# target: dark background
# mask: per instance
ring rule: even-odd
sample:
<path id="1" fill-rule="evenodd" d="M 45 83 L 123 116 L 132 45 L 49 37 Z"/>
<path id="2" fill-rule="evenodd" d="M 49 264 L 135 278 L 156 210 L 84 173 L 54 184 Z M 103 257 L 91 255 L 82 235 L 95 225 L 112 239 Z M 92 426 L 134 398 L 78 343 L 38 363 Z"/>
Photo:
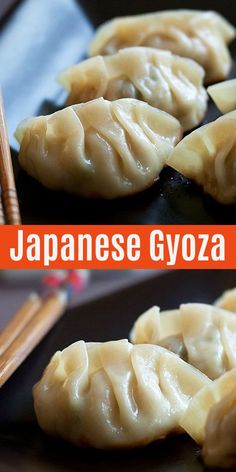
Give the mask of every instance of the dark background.
<path id="1" fill-rule="evenodd" d="M 236 8 L 236 4 L 235 0 L 226 0 L 222 1 L 216 0 L 198 0 L 182 0 L 184 1 L 174 0 L 157 1 L 149 0 L 135 0 L 131 1 L 125 0 L 103 0 L 99 1 L 81 0 L 80 3 L 88 14 L 93 23 L 96 27 L 103 22 L 110 19 L 115 16 L 122 16 L 149 12 L 167 9 L 186 8 L 202 10 L 216 10 L 221 13 L 231 21 L 235 14 Z"/>

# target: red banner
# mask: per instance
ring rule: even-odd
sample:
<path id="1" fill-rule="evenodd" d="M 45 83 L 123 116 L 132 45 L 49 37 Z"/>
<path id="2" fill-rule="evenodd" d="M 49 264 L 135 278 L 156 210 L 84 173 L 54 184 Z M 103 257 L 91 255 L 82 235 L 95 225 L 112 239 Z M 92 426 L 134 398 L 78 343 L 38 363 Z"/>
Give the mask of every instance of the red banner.
<path id="1" fill-rule="evenodd" d="M 205 269 L 214 268 L 219 269 L 236 268 L 236 226 L 220 226 L 194 225 L 190 226 L 178 225 L 141 225 L 91 226 L 87 225 L 79 226 L 50 226 L 0 226 L 0 269 L 36 269 L 49 268 L 54 269 L 65 268 L 110 269 Z"/>

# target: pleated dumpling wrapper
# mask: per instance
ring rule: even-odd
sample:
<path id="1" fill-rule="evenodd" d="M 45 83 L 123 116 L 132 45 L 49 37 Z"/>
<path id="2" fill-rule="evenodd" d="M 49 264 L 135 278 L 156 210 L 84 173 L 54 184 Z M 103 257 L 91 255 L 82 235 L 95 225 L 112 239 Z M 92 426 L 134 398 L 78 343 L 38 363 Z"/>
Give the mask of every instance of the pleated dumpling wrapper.
<path id="1" fill-rule="evenodd" d="M 120 49 L 132 46 L 145 46 L 168 50 L 183 57 L 188 57 L 193 59 L 203 66 L 206 72 L 206 82 L 210 83 L 224 80 L 227 76 L 231 67 L 232 62 L 227 45 L 235 38 L 235 28 L 223 17 L 219 14 L 213 11 L 205 11 L 182 9 L 178 9 L 128 17 L 118 18 L 107 22 L 99 28 L 90 46 L 90 55 L 107 54 L 113 54 Z"/>
<path id="2" fill-rule="evenodd" d="M 203 447 L 203 458 L 207 467 L 222 468 L 227 469 L 232 467 L 234 471 L 236 467 L 236 392 L 235 383 L 234 384 L 232 391 L 226 395 L 224 395 L 222 399 L 212 406 L 208 415 L 205 427 L 205 439 Z M 234 373 L 234 383 L 236 381 Z"/>
<path id="3" fill-rule="evenodd" d="M 236 111 L 233 111 L 204 126 L 201 127 L 186 136 L 171 154 L 168 159 L 168 164 L 186 177 L 195 181 L 202 186 L 205 192 L 209 194 L 217 201 L 224 204 L 236 204 Z"/>
<path id="4" fill-rule="evenodd" d="M 226 310 L 231 311 L 234 313 L 236 313 L 236 288 L 232 288 L 232 289 L 227 290 L 215 301 L 215 305 Z"/>
<path id="5" fill-rule="evenodd" d="M 158 307 L 154 307 L 149 310 L 138 318 L 131 332 L 130 338 L 133 343 L 151 343 L 162 346 L 174 352 L 186 361 L 206 374 L 209 378 L 213 379 L 217 378 L 232 368 L 236 367 L 236 317 L 234 313 L 219 308 L 211 305 L 196 303 L 189 303 L 187 304 L 182 304 L 178 310 L 166 311 L 160 312 Z"/>
<path id="6" fill-rule="evenodd" d="M 206 427 L 208 416 L 212 407 L 228 395 L 235 391 L 236 379 L 236 369 L 233 369 L 222 376 L 210 384 L 201 389 L 192 399 L 183 417 L 180 422 L 183 428 L 198 444 L 203 445 L 206 438 Z"/>
<path id="7" fill-rule="evenodd" d="M 109 199 L 120 197 L 136 193 L 149 187 L 158 179 L 169 155 L 173 148 L 181 138 L 182 130 L 179 121 L 170 115 L 136 99 L 122 99 L 112 102 L 100 98 L 83 104 L 71 106 L 47 116 L 41 116 L 24 121 L 17 129 L 16 136 L 20 144 L 19 162 L 26 171 L 48 188 L 67 191 L 85 197 L 101 197 Z"/>
<path id="8" fill-rule="evenodd" d="M 89 446 L 101 449 L 118 448 L 132 448 L 146 445 L 173 432 L 180 432 L 179 423 L 188 406 L 189 402 L 196 392 L 211 382 L 207 377 L 180 359 L 174 354 L 158 346 L 146 345 L 138 345 L 134 346 L 126 340 L 121 340 L 102 343 L 86 343 L 82 341 L 77 342 L 62 351 L 58 351 L 52 358 L 41 379 L 34 387 L 33 391 L 35 412 L 40 426 L 44 431 L 51 435 L 60 437 L 78 446 Z"/>
<path id="9" fill-rule="evenodd" d="M 58 80 L 68 91 L 68 105 L 84 102 L 100 97 L 110 100 L 115 100 L 121 98 L 137 98 L 176 117 L 180 122 L 184 130 L 189 130 L 199 125 L 205 115 L 207 103 L 207 96 L 205 88 L 203 87 L 204 71 L 195 61 L 175 55 L 168 51 L 157 50 L 153 48 L 135 47 L 121 50 L 110 56 L 97 56 L 70 67 L 59 75 Z"/>
<path id="10" fill-rule="evenodd" d="M 208 87 L 207 91 L 210 96 L 215 103 L 216 105 L 222 113 L 227 113 L 231 111 L 236 110 L 236 79 L 232 79 L 232 80 L 225 81 Z"/>

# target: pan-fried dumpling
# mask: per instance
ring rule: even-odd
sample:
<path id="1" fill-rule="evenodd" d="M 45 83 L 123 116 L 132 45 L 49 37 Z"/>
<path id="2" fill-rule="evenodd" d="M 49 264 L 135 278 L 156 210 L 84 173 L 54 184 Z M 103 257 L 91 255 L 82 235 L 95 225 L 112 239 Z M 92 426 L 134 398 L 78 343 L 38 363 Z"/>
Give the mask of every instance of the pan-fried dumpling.
<path id="1" fill-rule="evenodd" d="M 90 55 L 105 54 L 113 54 L 120 49 L 132 46 L 145 46 L 168 50 L 178 55 L 191 58 L 195 60 L 204 67 L 206 74 L 206 82 L 220 81 L 227 77 L 231 66 L 231 58 L 227 46 L 235 37 L 235 28 L 220 15 L 213 11 L 199 11 L 195 10 L 179 9 L 128 17 L 118 18 L 107 22 L 99 28 L 90 46 Z"/>
<path id="2" fill-rule="evenodd" d="M 134 346 L 125 340 L 102 343 L 85 343 L 81 341 L 73 344 L 61 352 L 59 351 L 53 356 L 40 381 L 33 389 L 35 411 L 39 424 L 44 431 L 54 436 L 58 436 L 79 446 L 91 446 L 102 449 L 111 448 L 122 448 L 143 446 L 172 432 L 180 432 L 179 422 L 186 410 L 193 395 L 204 386 L 211 382 L 208 378 L 170 352 L 157 346 L 147 345 L 138 345 Z"/>
<path id="3" fill-rule="evenodd" d="M 180 422 L 180 423 L 183 428 L 197 443 L 201 445 L 204 443 L 206 436 L 206 425 L 208 416 L 211 409 L 216 403 L 220 401 L 234 390 L 235 392 L 236 378 L 236 369 L 233 369 L 222 376 L 218 379 L 204 387 L 193 397 L 187 409 Z"/>
<path id="4" fill-rule="evenodd" d="M 232 289 L 227 290 L 215 301 L 215 305 L 226 310 L 236 313 L 236 288 L 234 288 Z"/>
<path id="5" fill-rule="evenodd" d="M 203 186 L 204 191 L 221 203 L 228 204 L 236 204 L 236 111 L 233 111 L 202 127 L 194 131 L 184 138 L 172 153 L 168 159 L 168 164 L 186 177 L 195 180 L 199 185 Z"/>
<path id="6" fill-rule="evenodd" d="M 226 395 L 218 402 L 211 407 L 206 423 L 205 430 L 205 439 L 203 447 L 203 458 L 207 467 L 222 468 L 226 469 L 236 467 L 236 389 L 234 387 L 231 393 Z"/>
<path id="7" fill-rule="evenodd" d="M 234 80 L 230 80 L 219 83 L 208 87 L 207 91 L 211 98 L 212 98 L 216 105 L 222 113 L 227 113 L 231 111 L 236 110 L 236 79 L 232 79 Z"/>
<path id="8" fill-rule="evenodd" d="M 52 189 L 65 190 L 86 197 L 102 197 L 110 199 L 136 193 L 152 185 L 159 175 L 165 164 L 169 154 L 181 137 L 181 127 L 179 122 L 173 117 L 168 114 L 140 101 L 133 99 L 123 99 L 112 102 L 100 98 L 95 100 L 63 109 L 51 115 L 34 118 L 25 121 L 18 128 L 16 136 L 21 145 L 19 157 L 20 164 L 31 176 L 36 178 L 44 185 Z"/>
<path id="9" fill-rule="evenodd" d="M 159 312 L 159 310 L 154 308 L 145 313 L 137 320 L 131 333 L 131 341 L 134 343 L 151 343 L 160 345 L 174 352 L 207 375 L 211 379 L 217 378 L 226 371 L 236 367 L 236 318 L 234 314 L 229 311 L 224 310 L 214 306 L 196 303 L 189 303 L 180 305 L 179 310 L 173 310 L 169 312 Z"/>
<path id="10" fill-rule="evenodd" d="M 135 47 L 122 50 L 112 56 L 96 56 L 71 67 L 59 75 L 59 81 L 69 92 L 68 101 L 69 105 L 76 103 L 85 102 L 99 97 L 103 97 L 109 100 L 114 100 L 127 97 L 140 99 L 159 109 L 164 110 L 178 119 L 185 130 L 196 127 L 202 120 L 206 110 L 207 95 L 203 86 L 204 70 L 194 61 L 174 55 L 168 51 L 164 51 L 148 48 Z"/>

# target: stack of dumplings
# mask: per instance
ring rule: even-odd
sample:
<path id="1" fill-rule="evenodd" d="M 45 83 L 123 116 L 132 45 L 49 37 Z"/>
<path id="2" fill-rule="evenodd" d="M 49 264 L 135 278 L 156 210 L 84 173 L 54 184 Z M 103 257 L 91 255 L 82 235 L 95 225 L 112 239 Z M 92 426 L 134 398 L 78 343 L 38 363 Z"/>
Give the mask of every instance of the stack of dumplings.
<path id="1" fill-rule="evenodd" d="M 176 54 L 193 59 L 204 67 L 206 74 L 206 83 L 213 82 L 222 80 L 226 78 L 230 70 L 232 61 L 230 55 L 227 45 L 235 38 L 235 28 L 230 24 L 220 15 L 213 11 L 206 12 L 193 10 L 179 9 L 115 19 L 106 23 L 99 28 L 97 33 L 89 48 L 90 55 L 105 54 L 111 54 L 125 47 L 136 46 L 145 46 L 168 50 Z"/>
<path id="2" fill-rule="evenodd" d="M 157 307 L 152 308 L 137 319 L 131 332 L 131 342 L 124 340 L 97 343 L 76 342 L 62 351 L 56 352 L 45 370 L 41 379 L 33 388 L 34 406 L 39 425 L 47 433 L 70 442 L 79 447 L 92 447 L 100 449 L 134 448 L 141 447 L 172 434 L 188 433 L 203 449 L 203 458 L 207 466 L 233 467 L 236 463 L 236 449 L 235 445 L 236 433 L 235 423 L 236 417 L 236 288 L 226 292 L 212 305 L 193 303 L 181 305 L 179 309 L 161 312 Z M 234 312 L 225 310 L 227 303 L 234 307 Z"/>
<path id="3" fill-rule="evenodd" d="M 182 9 L 174 11 L 168 11 L 115 19 L 99 28 L 89 48 L 90 58 L 76 65 L 70 67 L 59 75 L 58 80 L 68 91 L 67 108 L 50 116 L 29 119 L 20 124 L 16 132 L 16 136 L 20 145 L 19 162 L 28 173 L 50 189 L 62 190 L 87 198 L 113 199 L 130 195 L 143 191 L 159 179 L 162 169 L 168 164 L 188 177 L 194 179 L 214 198 L 223 203 L 235 203 L 235 175 L 233 162 L 235 153 L 233 138 L 234 134 L 234 125 L 231 117 L 225 116 L 225 127 L 229 129 L 225 141 L 232 144 L 218 150 L 214 134 L 211 148 L 198 149 L 194 134 L 190 134 L 188 143 L 194 147 L 186 158 L 185 140 L 175 149 L 184 132 L 199 126 L 206 113 L 208 96 L 203 84 L 224 80 L 230 71 L 232 62 L 228 48 L 229 43 L 235 38 L 235 28 L 218 13 Z M 200 127 L 199 132 L 200 140 L 206 132 Z M 224 120 L 218 126 L 224 133 Z M 181 155 L 179 163 L 178 151 Z"/>

